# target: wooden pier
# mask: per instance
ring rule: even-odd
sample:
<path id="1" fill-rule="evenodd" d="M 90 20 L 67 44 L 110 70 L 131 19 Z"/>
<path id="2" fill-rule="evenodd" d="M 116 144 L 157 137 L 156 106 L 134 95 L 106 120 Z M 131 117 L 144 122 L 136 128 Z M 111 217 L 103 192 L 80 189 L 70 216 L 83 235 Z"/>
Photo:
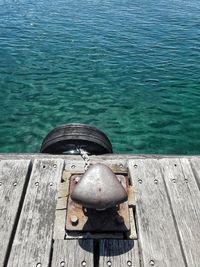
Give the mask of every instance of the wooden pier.
<path id="1" fill-rule="evenodd" d="M 119 234 L 109 237 L 105 235 L 78 235 L 74 237 L 67 235 L 65 231 L 66 209 L 68 186 L 71 175 L 84 172 L 84 162 L 80 156 L 55 156 L 43 154 L 0 154 L 0 266 L 19 267 L 66 267 L 91 266 L 102 267 L 141 266 L 200 267 L 200 157 L 184 157 L 116 155 L 92 156 L 90 160 L 92 164 L 101 163 L 108 165 L 115 173 L 121 174 L 126 173 L 130 178 L 134 193 L 129 204 L 133 207 L 131 216 L 136 220 L 136 235 L 133 228 L 133 240 Z"/>

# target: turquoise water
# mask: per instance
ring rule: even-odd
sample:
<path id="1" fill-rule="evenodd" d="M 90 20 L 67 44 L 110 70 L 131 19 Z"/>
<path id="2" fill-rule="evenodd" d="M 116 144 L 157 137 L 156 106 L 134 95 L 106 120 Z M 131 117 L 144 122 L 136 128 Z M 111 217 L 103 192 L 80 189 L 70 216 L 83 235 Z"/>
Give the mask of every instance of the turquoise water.
<path id="1" fill-rule="evenodd" d="M 74 122 L 78 122 L 90 124 L 100 128 L 108 135 L 112 142 L 115 152 L 140 153 L 184 154 L 200 154 L 200 5 L 199 0 L 162 0 L 158 1 L 148 0 L 83 0 L 43 0 L 39 1 L 21 0 L 0 0 L 0 152 L 38 152 L 44 135 L 57 125 Z"/>

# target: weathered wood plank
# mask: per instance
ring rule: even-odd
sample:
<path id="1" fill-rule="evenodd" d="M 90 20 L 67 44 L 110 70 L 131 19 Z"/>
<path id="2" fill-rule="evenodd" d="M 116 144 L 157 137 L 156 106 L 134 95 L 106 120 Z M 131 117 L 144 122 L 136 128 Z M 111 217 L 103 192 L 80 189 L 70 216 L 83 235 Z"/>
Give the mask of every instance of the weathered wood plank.
<path id="1" fill-rule="evenodd" d="M 54 227 L 53 238 L 56 239 L 64 239 L 65 235 L 66 216 L 67 212 L 67 201 L 68 189 L 69 183 L 65 181 L 61 183 L 60 182 L 59 189 L 57 203 L 56 207 L 55 218 Z"/>
<path id="2" fill-rule="evenodd" d="M 61 158 L 69 162 L 75 160 L 77 160 L 82 161 L 82 160 L 81 156 L 77 155 L 57 155 L 38 153 L 28 153 L 30 154 L 24 153 L 0 153 L 0 159 L 14 159 L 18 158 L 19 159 L 41 159 L 45 158 L 48 159 L 57 158 L 61 159 Z M 101 160 L 106 160 L 117 161 L 119 164 L 119 160 L 123 162 L 125 160 L 139 158 L 163 158 L 167 156 L 163 155 L 153 155 L 147 154 L 149 155 L 141 154 L 105 154 L 103 155 L 91 155 L 90 158 L 98 161 Z M 193 156 L 179 156 L 182 157 L 195 157 Z M 176 156 L 168 156 L 171 157 L 178 157 Z"/>
<path id="3" fill-rule="evenodd" d="M 131 266 L 138 267 L 140 266 L 139 253 L 138 248 L 138 244 L 136 240 L 100 240 L 100 250 L 99 267 L 106 267 L 110 266 L 114 267 Z"/>
<path id="4" fill-rule="evenodd" d="M 197 157 L 199 158 L 190 159 L 190 161 L 194 175 L 199 189 L 200 191 L 200 157 Z"/>
<path id="5" fill-rule="evenodd" d="M 0 161 L 0 266 L 4 266 L 9 246 L 9 242 L 12 243 L 12 234 L 13 236 L 15 231 L 16 225 L 20 211 L 23 198 L 28 180 L 28 170 L 30 162 L 29 160 L 14 160 L 6 161 Z"/>
<path id="6" fill-rule="evenodd" d="M 80 240 L 55 240 L 53 246 L 53 250 L 52 267 L 62 266 L 67 267 L 73 267 L 86 266 L 90 267 L 94 266 L 93 263 L 94 262 L 93 255 L 93 241 L 91 240 L 86 240 L 82 239 Z"/>
<path id="7" fill-rule="evenodd" d="M 164 182 L 162 177 L 158 160 L 152 159 L 132 160 L 128 163 L 133 185 L 135 189 L 136 205 L 136 219 L 139 241 L 139 247 L 144 266 L 165 266 L 172 267 L 170 266 L 183 267 L 185 265 L 174 222 L 172 213 L 170 207 L 170 205 L 166 191 Z"/>
<path id="8" fill-rule="evenodd" d="M 49 259 L 51 250 L 53 229 L 55 213 L 57 189 L 60 182 L 63 168 L 63 160 L 55 159 L 34 160 L 33 168 L 28 187 L 17 229 L 8 264 L 9 267 L 34 266 L 43 267 L 49 265 Z"/>
<path id="9" fill-rule="evenodd" d="M 164 177 L 169 196 L 175 219 L 180 239 L 183 249 L 187 266 L 191 266 L 196 267 L 200 266 L 200 195 L 198 187 L 194 176 L 192 170 L 190 163 L 187 159 L 164 159 L 159 161 L 161 162 Z"/>
<path id="10" fill-rule="evenodd" d="M 127 171 L 127 162 L 125 159 L 121 160 L 113 160 L 109 159 L 105 160 L 100 158 L 93 158 L 91 155 L 90 160 L 90 164 L 94 164 L 101 163 L 106 165 L 111 168 L 113 172 L 120 174 L 121 173 L 126 173 Z M 74 174 L 80 173 L 84 173 L 85 172 L 84 167 L 85 167 L 85 163 L 83 159 L 81 160 L 76 160 L 72 159 L 70 160 L 65 160 L 65 170 Z"/>

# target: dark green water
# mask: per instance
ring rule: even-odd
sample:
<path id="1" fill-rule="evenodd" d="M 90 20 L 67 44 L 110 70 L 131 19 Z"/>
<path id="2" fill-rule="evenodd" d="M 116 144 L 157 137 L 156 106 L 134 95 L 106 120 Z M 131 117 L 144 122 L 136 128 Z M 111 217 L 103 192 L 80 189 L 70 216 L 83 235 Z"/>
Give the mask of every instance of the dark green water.
<path id="1" fill-rule="evenodd" d="M 0 0 L 0 152 L 37 152 L 43 139 L 47 132 L 57 125 L 74 122 L 80 122 L 93 125 L 103 130 L 111 139 L 115 152 L 140 153 L 184 154 L 200 154 L 200 0 L 162 0 L 158 1 L 148 0 L 101 0 L 78 0 L 4 1 Z"/>

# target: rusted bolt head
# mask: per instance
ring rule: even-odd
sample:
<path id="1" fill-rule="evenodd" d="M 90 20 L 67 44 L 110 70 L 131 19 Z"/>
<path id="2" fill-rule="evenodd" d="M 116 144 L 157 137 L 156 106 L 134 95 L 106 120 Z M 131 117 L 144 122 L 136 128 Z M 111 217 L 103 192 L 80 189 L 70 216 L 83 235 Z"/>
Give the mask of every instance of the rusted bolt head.
<path id="1" fill-rule="evenodd" d="M 74 227 L 75 226 L 78 224 L 78 217 L 75 215 L 73 215 L 70 217 L 71 223 Z"/>

